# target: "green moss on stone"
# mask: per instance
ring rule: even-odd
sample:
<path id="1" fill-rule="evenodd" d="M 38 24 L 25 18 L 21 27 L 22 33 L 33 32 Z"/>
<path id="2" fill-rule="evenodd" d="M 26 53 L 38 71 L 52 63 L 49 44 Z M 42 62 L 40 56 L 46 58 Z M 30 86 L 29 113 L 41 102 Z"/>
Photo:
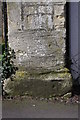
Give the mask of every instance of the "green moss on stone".
<path id="1" fill-rule="evenodd" d="M 69 91 L 71 90 L 72 82 L 70 72 L 69 74 L 68 70 L 64 69 L 66 70 L 61 70 L 57 72 L 51 71 L 53 72 L 41 73 L 39 74 L 35 73 L 35 74 L 27 72 L 28 71 L 17 71 L 13 79 L 13 81 L 9 81 L 9 82 L 5 87 L 6 92 L 7 90 L 9 91 L 9 95 L 16 96 L 21 95 L 19 96 L 26 95 L 31 95 L 35 97 L 35 96 L 42 97 L 49 97 L 50 95 L 55 96 L 59 96 L 63 95 Z"/>

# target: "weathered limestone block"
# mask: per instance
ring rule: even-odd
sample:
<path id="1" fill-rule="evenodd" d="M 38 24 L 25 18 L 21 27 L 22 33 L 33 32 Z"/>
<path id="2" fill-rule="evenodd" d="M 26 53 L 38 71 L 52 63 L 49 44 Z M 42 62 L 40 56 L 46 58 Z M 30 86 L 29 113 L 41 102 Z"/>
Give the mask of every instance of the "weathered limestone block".
<path id="1" fill-rule="evenodd" d="M 27 31 L 27 33 L 26 35 L 26 31 L 22 32 L 20 32 L 12 36 L 11 34 L 11 38 L 13 39 L 10 39 L 10 44 L 14 44 L 12 46 L 13 49 L 15 49 L 17 58 L 17 64 L 21 65 L 22 64 L 23 66 L 27 66 L 26 68 L 31 66 L 31 68 L 35 66 L 37 69 L 37 67 L 47 69 L 51 67 L 52 70 L 55 70 L 56 67 L 56 70 L 58 66 L 58 69 L 62 67 L 60 66 L 64 67 L 64 55 L 65 51 L 64 44 L 64 39 L 62 37 L 60 32 L 55 33 L 52 31 L 53 32 L 49 31 L 46 31 L 38 30 L 36 31 Z M 16 37 L 17 38 L 16 45 L 15 43 Z M 55 40 L 58 39 L 57 41 Z"/>
<path id="2" fill-rule="evenodd" d="M 39 98 L 41 97 L 46 98 L 58 96 L 62 96 L 68 92 L 70 92 L 71 86 L 72 86 L 72 82 L 70 81 L 70 77 L 71 77 L 69 73 L 67 74 L 66 70 L 64 74 L 64 71 L 60 73 L 53 73 L 55 72 L 50 73 L 36 74 L 31 73 L 33 74 L 31 74 L 25 71 L 17 71 L 15 77 L 14 76 L 13 81 L 7 80 L 6 81 L 4 88 L 4 90 L 8 93 L 9 93 L 10 96 L 23 96 L 27 95 L 30 96 L 28 95 L 35 97 L 39 97 Z M 51 80 L 51 76 L 52 78 L 54 80 Z M 63 76 L 63 80 L 62 78 Z"/>
<path id="3" fill-rule="evenodd" d="M 50 70 L 60 69 L 62 65 L 63 68 L 65 63 L 64 63 L 65 45 L 65 29 L 63 25 L 65 20 L 63 15 L 63 19 L 59 18 L 55 18 L 56 16 L 60 16 L 63 14 L 64 16 L 64 6 L 63 4 L 59 6 L 59 5 L 50 4 L 48 5 L 33 3 L 9 3 L 8 6 L 8 12 L 9 18 L 8 16 L 9 32 L 9 43 L 10 45 L 16 52 L 17 59 L 16 60 L 17 64 L 22 65 L 23 65 L 27 68 L 30 67 L 34 69 L 38 68 L 43 69 Z M 57 30 L 56 30 L 53 28 L 57 25 L 59 29 Z M 58 8 L 56 7 L 57 5 L 58 7 Z M 62 23 L 59 22 L 63 21 L 62 22 Z M 62 25 L 62 29 L 61 27 Z M 58 19 L 60 20 L 57 20 Z"/>
<path id="4" fill-rule="evenodd" d="M 46 89 L 48 90 L 49 84 L 51 88 L 48 95 L 53 93 L 54 97 L 56 95 L 61 95 L 61 92 L 58 94 L 59 91 L 63 91 L 62 94 L 66 93 L 67 92 L 71 89 L 71 76 L 69 72 L 65 67 L 65 58 L 64 58 L 66 50 L 65 47 L 66 47 L 65 42 L 66 44 L 66 30 L 64 26 L 65 20 L 65 12 L 64 8 L 65 6 L 64 2 L 54 3 L 52 2 L 51 4 L 48 0 L 48 4 L 47 2 L 41 3 L 32 3 L 28 2 L 16 3 L 8 3 L 8 25 L 9 29 L 8 33 L 9 43 L 10 47 L 15 50 L 16 54 L 16 60 L 15 62 L 20 69 L 24 71 L 25 70 L 28 74 L 29 75 L 24 78 L 25 79 L 23 83 L 29 84 L 28 85 L 28 89 L 26 85 L 24 92 L 25 91 L 28 90 L 33 91 L 31 90 L 36 91 L 32 89 L 29 89 L 33 86 L 37 89 L 35 85 L 40 81 L 40 85 L 38 83 L 38 86 L 40 91 L 41 87 L 39 87 L 42 83 L 43 86 L 48 86 L 44 88 Z M 49 83 L 45 83 L 48 85 L 43 84 L 43 81 L 47 82 L 51 82 Z M 16 86 L 16 84 L 17 83 L 13 82 L 13 86 Z M 45 92 L 47 90 L 44 90 L 44 95 L 45 93 Z M 41 94 L 42 92 L 37 91 Z M 32 79 L 34 81 L 31 83 Z M 52 84 L 51 81 L 54 81 Z M 13 89 L 14 88 L 15 90 L 15 87 L 11 88 Z M 52 86 L 54 86 L 54 90 L 53 88 Z M 21 87 L 20 83 L 19 84 Z M 55 81 L 55 85 L 54 83 Z M 60 83 L 60 87 L 59 85 Z M 64 92 L 63 90 L 64 88 Z"/>

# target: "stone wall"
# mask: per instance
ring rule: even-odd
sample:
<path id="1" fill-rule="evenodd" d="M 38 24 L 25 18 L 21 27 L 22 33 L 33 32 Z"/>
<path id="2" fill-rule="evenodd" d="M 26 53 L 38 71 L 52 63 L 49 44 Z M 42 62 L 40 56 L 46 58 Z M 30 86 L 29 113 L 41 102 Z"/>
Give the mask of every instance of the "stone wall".
<path id="1" fill-rule="evenodd" d="M 56 2 L 48 3 L 28 3 L 30 2 L 26 3 L 25 2 L 21 3 L 8 3 L 8 13 L 9 35 L 9 45 L 16 51 L 17 61 L 16 59 L 17 64 L 21 66 L 25 66 L 26 68 L 27 69 L 31 71 L 32 70 L 36 70 L 40 72 L 44 70 L 49 71 L 55 71 L 60 69 L 63 68 L 65 63 L 64 64 L 65 45 L 65 33 L 66 31 L 64 26 L 65 24 L 65 4 L 61 2 L 62 3 L 54 3 Z"/>
<path id="2" fill-rule="evenodd" d="M 71 76 L 71 75 L 66 67 L 65 69 L 65 61 L 66 43 L 66 38 L 65 17 L 65 2 L 40 2 L 42 3 L 36 2 L 23 2 L 21 3 L 15 2 L 13 3 L 8 3 L 8 38 L 9 46 L 13 49 L 14 49 L 16 54 L 16 58 L 15 62 L 19 69 L 16 73 L 13 81 L 10 81 L 10 79 L 8 79 L 8 83 L 6 86 L 7 81 L 5 81 L 5 85 L 4 88 L 6 92 L 14 96 L 19 95 L 29 95 L 43 97 L 55 96 L 59 96 L 63 95 L 71 90 L 72 85 Z"/>

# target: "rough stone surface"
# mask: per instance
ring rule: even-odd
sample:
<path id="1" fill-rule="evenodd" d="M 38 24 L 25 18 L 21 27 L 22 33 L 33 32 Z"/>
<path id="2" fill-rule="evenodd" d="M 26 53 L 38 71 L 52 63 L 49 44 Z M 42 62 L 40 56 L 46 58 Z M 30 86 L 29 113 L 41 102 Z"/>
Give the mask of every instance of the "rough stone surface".
<path id="1" fill-rule="evenodd" d="M 14 97 L 15 96 L 25 96 L 27 95 L 35 97 L 43 97 L 48 98 L 54 96 L 62 96 L 68 92 L 70 92 L 72 84 L 72 81 L 70 79 L 71 77 L 69 73 L 68 74 L 66 73 L 62 73 L 64 74 L 57 73 L 57 76 L 56 73 L 52 73 L 40 74 L 31 74 L 24 71 L 17 71 L 15 77 L 13 77 L 13 81 L 7 80 L 6 79 L 4 89 L 10 96 Z M 61 78 L 64 77 L 64 79 Z M 69 77 L 68 78 L 68 79 L 65 78 Z"/>
<path id="2" fill-rule="evenodd" d="M 34 3 L 27 3 L 23 2 L 25 3 L 8 3 L 8 12 L 9 18 L 8 16 L 9 32 L 9 44 L 16 52 L 17 59 L 16 60 L 17 64 L 21 66 L 25 66 L 27 68 L 25 69 L 30 68 L 33 70 L 37 69 L 38 70 L 42 72 L 41 70 L 51 70 L 55 71 L 55 69 L 59 69 L 63 68 L 65 63 L 64 64 L 65 45 L 65 31 L 66 31 L 64 27 L 65 18 L 64 17 L 64 5 L 63 3 L 59 5 L 54 3 L 50 4 L 45 4 L 47 3 L 42 4 Z"/>
<path id="3" fill-rule="evenodd" d="M 17 3 L 19 2 L 13 3 L 8 3 L 8 32 L 9 44 L 11 48 L 15 50 L 16 54 L 16 57 L 15 64 L 19 67 L 20 73 L 17 72 L 14 78 L 14 82 L 9 82 L 7 86 L 5 86 L 5 90 L 9 89 L 11 90 L 10 94 L 15 95 L 21 95 L 29 93 L 30 95 L 37 96 L 43 96 L 47 97 L 50 95 L 56 96 L 57 95 L 59 96 L 64 94 L 70 91 L 72 85 L 71 76 L 68 69 L 65 68 L 65 61 L 66 43 L 66 39 L 65 18 L 65 3 L 64 1 L 62 2 L 47 2 L 40 2 L 42 3 L 34 2 L 27 2 Z M 16 77 L 18 73 L 20 75 L 21 73 L 21 78 L 20 76 Z"/>

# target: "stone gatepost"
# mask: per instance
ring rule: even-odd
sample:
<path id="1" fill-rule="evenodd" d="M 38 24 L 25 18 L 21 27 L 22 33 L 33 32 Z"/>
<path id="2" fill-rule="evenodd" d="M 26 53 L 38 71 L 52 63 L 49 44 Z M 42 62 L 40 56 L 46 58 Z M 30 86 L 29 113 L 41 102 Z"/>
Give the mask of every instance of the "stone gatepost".
<path id="1" fill-rule="evenodd" d="M 16 55 L 16 59 L 15 64 L 19 67 L 20 71 L 17 71 L 16 76 L 20 77 L 21 78 L 20 76 L 24 74 L 25 78 L 24 82 L 20 81 L 21 83 L 25 83 L 23 87 L 23 85 L 21 86 L 26 89 L 24 91 L 25 94 L 25 91 L 30 93 L 31 95 L 35 96 L 39 95 L 40 96 L 44 95 L 46 97 L 50 95 L 50 94 L 54 96 L 56 95 L 60 95 L 64 94 L 70 90 L 71 88 L 71 76 L 68 69 L 64 67 L 66 66 L 65 65 L 66 41 L 66 37 L 65 18 L 65 1 L 61 1 L 63 2 L 19 2 L 8 3 L 8 35 L 9 41 L 8 39 L 9 45 L 10 47 L 15 50 Z M 13 83 L 16 84 L 18 83 Z"/>

